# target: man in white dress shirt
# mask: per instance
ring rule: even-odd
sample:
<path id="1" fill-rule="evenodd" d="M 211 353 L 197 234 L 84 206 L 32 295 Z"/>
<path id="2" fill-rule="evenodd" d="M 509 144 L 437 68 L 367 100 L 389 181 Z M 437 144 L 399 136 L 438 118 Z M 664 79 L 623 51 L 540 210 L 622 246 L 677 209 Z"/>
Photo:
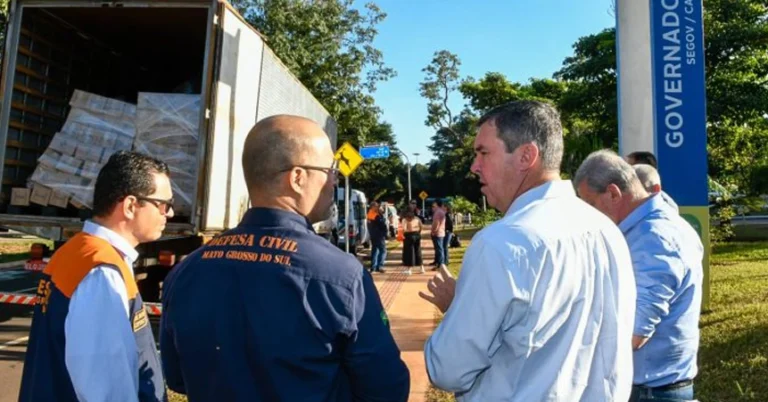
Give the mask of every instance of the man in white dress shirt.
<path id="1" fill-rule="evenodd" d="M 168 166 L 163 162 L 135 152 L 119 152 L 111 156 L 98 175 L 94 188 L 93 219 L 86 222 L 82 231 L 70 239 L 55 252 L 45 269 L 37 291 L 37 298 L 23 373 L 19 402 L 66 401 L 154 402 L 167 400 L 165 384 L 153 334 L 133 273 L 133 264 L 139 255 L 135 247 L 140 243 L 157 240 L 161 235 L 167 219 L 173 216 L 173 200 Z"/>
<path id="2" fill-rule="evenodd" d="M 635 286 L 628 247 L 621 233 L 609 219 L 577 197 L 571 181 L 559 179 L 564 140 L 559 114 L 552 106 L 536 101 L 519 101 L 498 106 L 481 118 L 474 146 L 476 155 L 471 171 L 478 176 L 489 204 L 506 215 L 477 233 L 467 249 L 458 282 L 444 269 L 429 282 L 428 293 L 419 293 L 445 313 L 443 320 L 425 345 L 425 360 L 431 382 L 438 388 L 455 393 L 459 401 L 628 401 L 632 382 L 632 331 L 635 307 Z"/>

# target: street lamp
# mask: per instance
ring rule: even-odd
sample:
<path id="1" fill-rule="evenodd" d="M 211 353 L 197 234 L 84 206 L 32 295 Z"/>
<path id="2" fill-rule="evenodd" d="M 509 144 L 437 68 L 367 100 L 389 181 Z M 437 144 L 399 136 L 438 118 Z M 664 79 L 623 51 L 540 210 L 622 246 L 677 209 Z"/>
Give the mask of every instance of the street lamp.
<path id="1" fill-rule="evenodd" d="M 415 164 L 416 164 L 420 163 L 418 162 L 418 158 L 420 154 L 421 153 L 413 153 L 413 154 L 416 158 Z"/>
<path id="2" fill-rule="evenodd" d="M 407 171 L 408 189 L 408 198 L 406 204 L 412 199 L 411 192 L 411 167 L 409 159 L 407 155 L 399 149 L 397 147 L 391 146 L 390 148 L 394 150 L 404 157 L 406 160 Z"/>

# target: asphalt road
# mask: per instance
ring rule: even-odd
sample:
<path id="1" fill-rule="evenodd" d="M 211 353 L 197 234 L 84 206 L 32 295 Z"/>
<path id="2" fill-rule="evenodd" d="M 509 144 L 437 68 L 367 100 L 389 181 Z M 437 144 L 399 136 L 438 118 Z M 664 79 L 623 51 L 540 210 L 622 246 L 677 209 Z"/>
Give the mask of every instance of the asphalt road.
<path id="1" fill-rule="evenodd" d="M 31 321 L 32 306 L 13 305 L 0 303 L 0 402 L 17 402 L 19 390 Z M 40 277 L 39 273 L 26 271 L 21 267 L 16 268 L 0 269 L 0 292 L 23 293 L 34 294 Z M 151 316 L 150 320 L 156 339 L 158 339 L 159 317 Z"/>
<path id="2" fill-rule="evenodd" d="M 0 304 L 0 380 L 0 402 L 14 402 L 18 400 L 18 394 L 22 373 L 23 363 L 27 345 L 27 338 L 30 327 L 32 310 L 31 306 L 25 306 L 5 304 Z M 25 271 L 20 267 L 11 269 L 0 269 L 0 292 L 26 293 L 34 294 L 36 289 L 40 273 Z"/>

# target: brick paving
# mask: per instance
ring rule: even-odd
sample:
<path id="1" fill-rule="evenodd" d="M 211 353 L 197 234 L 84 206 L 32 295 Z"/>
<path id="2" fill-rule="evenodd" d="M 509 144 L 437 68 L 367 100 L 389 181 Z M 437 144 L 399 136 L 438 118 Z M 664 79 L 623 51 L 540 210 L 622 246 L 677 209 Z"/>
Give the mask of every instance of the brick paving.
<path id="1" fill-rule="evenodd" d="M 414 269 L 412 275 L 406 275 L 401 264 L 401 244 L 397 249 L 388 251 L 384 274 L 375 273 L 373 276 L 383 304 L 388 314 L 392 333 L 401 351 L 401 357 L 410 370 L 411 380 L 411 390 L 408 402 L 425 402 L 426 393 L 429 388 L 429 382 L 425 367 L 423 352 L 424 343 L 435 327 L 436 308 L 418 296 L 418 292 L 426 289 L 427 282 L 434 274 L 427 265 L 425 274 L 420 274 L 418 268 Z M 434 252 L 428 230 L 422 233 L 422 245 L 423 261 L 428 263 L 433 260 Z"/>

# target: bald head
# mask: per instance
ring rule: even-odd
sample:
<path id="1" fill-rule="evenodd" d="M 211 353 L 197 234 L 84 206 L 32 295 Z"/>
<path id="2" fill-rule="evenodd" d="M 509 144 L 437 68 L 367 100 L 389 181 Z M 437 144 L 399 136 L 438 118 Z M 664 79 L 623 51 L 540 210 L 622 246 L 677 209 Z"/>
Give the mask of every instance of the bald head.
<path id="1" fill-rule="evenodd" d="M 318 165 L 328 152 L 332 153 L 328 136 L 314 121 L 302 117 L 289 115 L 276 115 L 259 121 L 250 131 L 245 141 L 242 158 L 243 171 L 248 188 L 252 190 L 273 190 L 275 184 L 279 178 L 278 172 L 286 170 L 297 165 Z"/>
<path id="2" fill-rule="evenodd" d="M 334 166 L 334 156 L 328 136 L 316 123 L 303 117 L 283 115 L 278 115 L 262 120 L 255 125 L 245 140 L 242 163 L 252 207 L 274 208 L 292 211 L 305 217 L 313 223 L 327 219 L 331 214 L 336 176 Z"/>

